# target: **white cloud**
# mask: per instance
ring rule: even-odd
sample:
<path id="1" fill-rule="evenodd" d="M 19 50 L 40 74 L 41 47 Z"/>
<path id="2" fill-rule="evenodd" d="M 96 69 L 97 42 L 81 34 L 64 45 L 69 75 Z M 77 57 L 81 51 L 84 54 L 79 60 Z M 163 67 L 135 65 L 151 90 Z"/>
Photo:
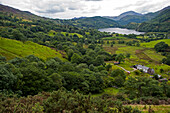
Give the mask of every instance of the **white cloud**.
<path id="1" fill-rule="evenodd" d="M 29 11 L 35 14 L 42 16 L 53 18 L 69 18 L 85 16 L 115 16 L 126 11 L 130 11 L 131 10 L 139 12 L 137 13 L 142 13 L 153 12 L 161 9 L 169 5 L 170 5 L 170 1 L 168 0 L 0 0 L 0 4 L 1 3 L 5 5 L 8 5 L 15 8 L 26 11 Z"/>

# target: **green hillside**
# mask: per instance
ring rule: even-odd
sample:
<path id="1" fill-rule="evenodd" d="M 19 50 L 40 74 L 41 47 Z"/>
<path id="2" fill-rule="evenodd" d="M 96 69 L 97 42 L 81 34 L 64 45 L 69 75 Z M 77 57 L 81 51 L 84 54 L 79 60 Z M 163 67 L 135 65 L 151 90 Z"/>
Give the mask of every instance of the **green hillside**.
<path id="1" fill-rule="evenodd" d="M 153 41 L 146 43 L 141 43 L 141 46 L 149 48 L 154 48 L 155 45 L 160 42 L 164 42 L 170 46 L 170 39 L 165 39 L 161 40 Z"/>
<path id="2" fill-rule="evenodd" d="M 4 38 L 0 38 L 0 55 L 1 55 L 5 56 L 8 60 L 16 57 L 24 57 L 30 55 L 34 55 L 45 60 L 48 58 L 58 57 L 64 61 L 65 60 L 59 52 L 57 52 L 54 50 L 48 47 L 37 44 L 30 41 L 27 41 L 23 43 L 24 42 L 8 39 Z"/>
<path id="3" fill-rule="evenodd" d="M 63 21 L 64 24 L 66 24 L 77 27 L 82 28 L 93 28 L 97 29 L 101 28 L 114 27 L 118 27 L 119 25 L 116 21 L 109 19 L 98 16 L 94 17 L 81 18 L 68 20 Z"/>
<path id="4" fill-rule="evenodd" d="M 170 24 L 170 21 L 169 23 L 170 19 L 170 9 L 168 9 L 163 11 L 159 14 L 159 15 L 147 22 L 142 23 L 137 29 L 138 31 L 151 32 L 169 32 L 170 30 L 170 26 L 169 28 Z"/>

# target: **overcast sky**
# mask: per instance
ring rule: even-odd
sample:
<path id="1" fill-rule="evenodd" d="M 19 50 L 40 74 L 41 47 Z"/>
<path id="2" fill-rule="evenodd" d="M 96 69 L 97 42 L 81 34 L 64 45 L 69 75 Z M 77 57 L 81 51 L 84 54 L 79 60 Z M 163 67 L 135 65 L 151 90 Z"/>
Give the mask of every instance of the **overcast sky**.
<path id="1" fill-rule="evenodd" d="M 154 12 L 159 10 L 169 5 L 170 5 L 170 0 L 0 0 L 0 3 L 6 5 L 25 11 L 29 11 L 37 15 L 53 18 L 69 19 L 70 18 L 79 17 L 104 16 L 116 16 L 124 12 L 129 11 L 135 11 L 139 13 L 143 13 Z"/>

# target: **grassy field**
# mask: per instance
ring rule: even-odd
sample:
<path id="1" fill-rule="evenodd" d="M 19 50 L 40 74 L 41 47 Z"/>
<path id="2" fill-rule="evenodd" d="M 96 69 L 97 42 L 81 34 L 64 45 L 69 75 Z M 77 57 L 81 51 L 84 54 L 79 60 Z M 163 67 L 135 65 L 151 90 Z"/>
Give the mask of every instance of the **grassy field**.
<path id="1" fill-rule="evenodd" d="M 93 97 L 102 96 L 103 94 L 116 95 L 119 91 L 120 90 L 113 87 L 111 87 L 109 88 L 104 89 L 104 92 L 99 94 L 94 94 L 92 95 Z"/>
<path id="2" fill-rule="evenodd" d="M 153 41 L 146 43 L 141 43 L 140 45 L 143 47 L 150 48 L 154 48 L 154 46 L 158 43 L 162 41 L 169 45 L 170 47 L 170 39 L 165 39 L 161 40 Z"/>
<path id="3" fill-rule="evenodd" d="M 168 78 L 170 77 L 170 75 L 166 75 L 168 74 L 166 73 L 170 71 L 170 66 L 163 64 L 161 64 L 161 60 L 166 57 L 160 55 L 162 54 L 156 52 L 154 49 L 150 48 L 142 47 L 143 46 L 138 47 L 134 46 L 128 46 L 124 44 L 114 44 L 113 48 L 112 46 L 111 48 L 110 45 L 106 44 L 103 46 L 105 50 L 112 54 L 118 54 L 123 53 L 125 56 L 128 52 L 129 53 L 131 54 L 130 58 L 126 58 L 125 61 L 118 65 L 124 68 L 129 71 L 133 71 L 134 70 L 130 67 L 137 64 L 145 65 L 146 66 L 154 69 L 156 73 Z M 112 60 L 111 62 L 107 62 L 105 63 L 109 63 L 113 64 L 114 63 Z M 162 69 L 165 71 L 161 73 L 160 70 L 160 69 Z M 114 66 L 113 69 L 113 70 L 118 68 Z M 133 73 L 131 73 L 131 75 L 136 75 Z M 149 75 L 145 74 L 143 74 L 147 76 Z"/>
<path id="4" fill-rule="evenodd" d="M 67 33 L 69 36 L 72 36 L 76 34 L 79 38 L 80 38 L 84 37 L 82 35 L 77 33 L 73 33 L 61 32 L 61 35 L 62 33 L 65 37 Z M 49 33 L 48 31 L 48 35 L 53 37 L 54 35 L 55 37 L 55 34 L 59 33 L 53 30 L 52 29 Z"/>
<path id="5" fill-rule="evenodd" d="M 0 55 L 1 55 L 5 56 L 8 60 L 16 57 L 24 57 L 30 55 L 34 55 L 45 60 L 48 58 L 58 57 L 64 61 L 67 59 L 62 58 L 62 56 L 61 52 L 58 51 L 58 52 L 48 47 L 44 46 L 28 41 L 23 43 L 23 42 L 15 40 L 8 39 L 4 38 L 0 38 Z"/>
<path id="6" fill-rule="evenodd" d="M 149 106 L 150 106 L 150 109 L 155 112 L 152 113 L 170 113 L 170 105 L 127 105 L 125 106 L 131 106 L 133 108 L 137 108 L 143 112 L 141 113 L 149 113 Z"/>
<path id="7" fill-rule="evenodd" d="M 104 37 L 103 40 L 109 40 L 122 39 L 128 39 L 125 37 Z"/>

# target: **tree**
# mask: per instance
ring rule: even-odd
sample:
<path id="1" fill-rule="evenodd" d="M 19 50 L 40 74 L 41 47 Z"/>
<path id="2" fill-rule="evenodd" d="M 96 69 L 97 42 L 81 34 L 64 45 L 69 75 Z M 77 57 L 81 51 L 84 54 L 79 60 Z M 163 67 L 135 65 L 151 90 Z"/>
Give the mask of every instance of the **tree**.
<path id="1" fill-rule="evenodd" d="M 129 53 L 127 53 L 126 56 L 126 58 L 130 58 L 131 54 Z"/>
<path id="2" fill-rule="evenodd" d="M 158 52 L 163 52 L 169 47 L 168 44 L 167 44 L 164 42 L 161 42 L 157 43 L 154 47 L 154 49 Z"/>
<path id="3" fill-rule="evenodd" d="M 110 64 L 106 65 L 106 70 L 109 71 L 112 67 L 113 66 L 109 63 Z"/>
<path id="4" fill-rule="evenodd" d="M 111 44 L 111 47 L 113 47 L 113 44 Z"/>
<path id="5" fill-rule="evenodd" d="M 20 68 L 20 70 L 23 75 L 22 79 L 21 79 L 23 82 L 23 87 L 21 87 L 24 96 L 30 95 L 34 95 L 40 93 L 38 92 L 46 91 L 50 91 L 51 89 L 52 81 L 51 79 L 47 77 L 47 75 L 45 71 L 39 68 L 33 64 L 30 64 L 25 67 Z"/>
<path id="6" fill-rule="evenodd" d="M 20 40 L 23 41 L 21 40 L 25 41 L 25 38 L 23 34 L 19 31 L 15 29 L 12 31 L 13 38 L 17 40 Z"/>
<path id="7" fill-rule="evenodd" d="M 168 58 L 163 58 L 162 61 L 162 63 L 164 63 L 168 65 L 170 65 L 170 55 L 168 56 L 166 57 Z"/>
<path id="8" fill-rule="evenodd" d="M 124 56 L 123 54 L 120 54 L 116 56 L 115 61 L 119 61 L 119 63 L 124 62 L 125 57 Z"/>
<path id="9" fill-rule="evenodd" d="M 87 55 L 84 55 L 82 59 L 82 63 L 87 63 L 85 64 L 89 65 L 93 63 L 93 58 Z"/>
<path id="10" fill-rule="evenodd" d="M 82 57 L 76 53 L 75 52 L 71 58 L 71 62 L 73 63 L 77 63 L 77 64 L 81 63 Z"/>
<path id="11" fill-rule="evenodd" d="M 15 67 L 11 64 L 1 64 L 0 67 L 0 91 L 13 91 L 13 90 L 16 86 L 17 76 L 16 76 L 11 72 L 15 72 L 11 70 L 16 70 L 14 69 Z"/>
<path id="12" fill-rule="evenodd" d="M 161 86 L 160 86 L 158 81 L 148 77 L 129 77 L 125 83 L 124 86 L 125 84 L 124 89 L 125 87 L 125 93 L 128 94 L 129 98 L 133 99 L 133 98 L 137 97 L 138 98 L 144 96 L 153 96 L 157 97 L 158 96 L 162 96 L 163 94 L 163 90 L 161 88 Z"/>
<path id="13" fill-rule="evenodd" d="M 67 49 L 67 53 L 66 51 L 68 58 L 68 60 L 71 61 L 71 58 L 74 53 L 75 52 L 71 49 L 69 49 L 68 51 Z"/>
<path id="14" fill-rule="evenodd" d="M 96 66 L 103 65 L 104 63 L 104 56 L 102 55 L 98 55 L 94 62 L 95 67 Z"/>
<path id="15" fill-rule="evenodd" d="M 1 56 L 0 54 L 0 62 L 6 62 L 6 57 L 5 56 Z"/>
<path id="16" fill-rule="evenodd" d="M 53 90 L 57 90 L 63 86 L 62 80 L 63 82 L 63 77 L 57 73 L 53 73 L 53 74 L 48 77 L 51 78 L 52 82 L 52 87 L 55 89 Z"/>

